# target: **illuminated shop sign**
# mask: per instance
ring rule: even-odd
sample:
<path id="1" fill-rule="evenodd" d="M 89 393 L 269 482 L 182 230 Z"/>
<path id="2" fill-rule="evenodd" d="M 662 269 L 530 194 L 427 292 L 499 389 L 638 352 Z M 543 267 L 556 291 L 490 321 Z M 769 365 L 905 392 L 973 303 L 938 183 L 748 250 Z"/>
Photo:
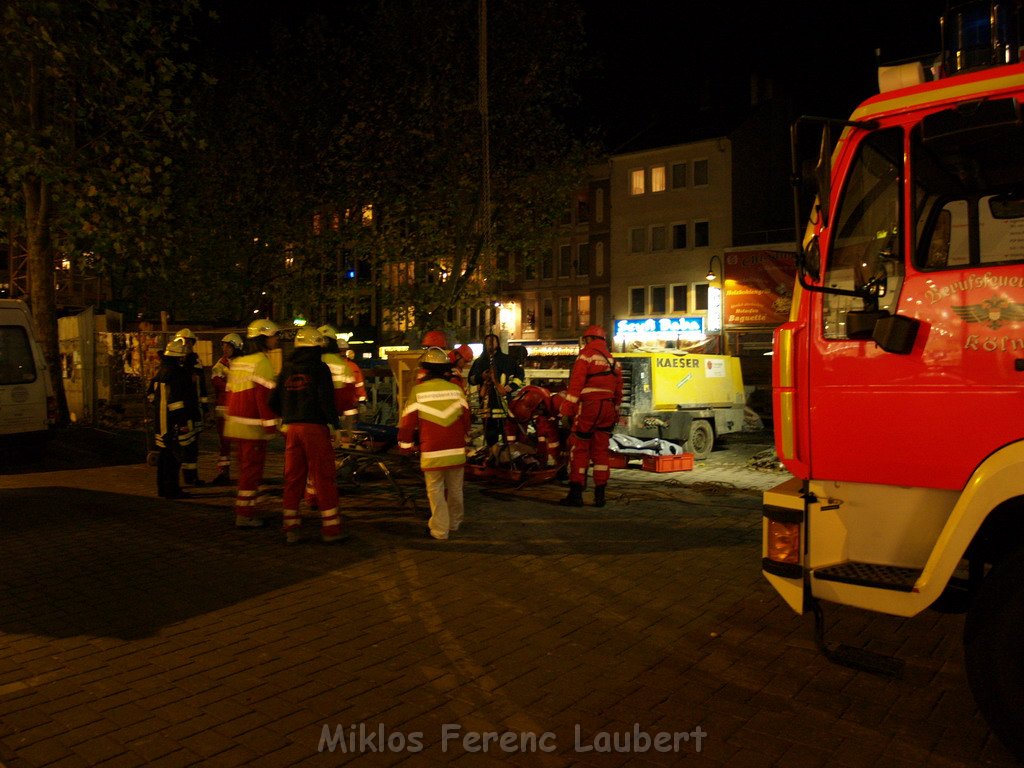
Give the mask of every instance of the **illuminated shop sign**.
<path id="1" fill-rule="evenodd" d="M 701 340 L 705 337 L 703 317 L 663 317 L 659 318 L 637 318 L 615 321 L 615 338 L 626 341 L 635 340 L 672 340 L 676 339 L 695 340 Z"/>

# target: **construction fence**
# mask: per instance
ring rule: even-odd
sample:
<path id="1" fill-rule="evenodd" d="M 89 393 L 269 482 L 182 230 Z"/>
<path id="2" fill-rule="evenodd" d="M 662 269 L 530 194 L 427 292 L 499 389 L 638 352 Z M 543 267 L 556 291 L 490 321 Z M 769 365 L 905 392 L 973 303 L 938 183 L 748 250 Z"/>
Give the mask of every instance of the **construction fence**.
<path id="1" fill-rule="evenodd" d="M 159 369 L 161 352 L 180 329 L 124 331 L 116 312 L 103 315 L 88 309 L 78 315 L 60 318 L 58 324 L 60 363 L 65 392 L 72 421 L 79 424 L 141 427 L 146 415 L 148 383 Z M 365 370 L 367 401 L 360 418 L 367 423 L 395 424 L 398 416 L 394 404 L 399 402 L 395 379 L 389 371 Z M 208 377 L 212 366 L 221 355 L 221 338 L 238 329 L 227 328 L 212 330 L 191 329 L 197 338 L 195 349 Z M 291 341 L 285 338 L 282 347 L 269 352 L 275 371 L 279 371 L 285 355 L 291 351 Z M 207 390 L 213 393 L 209 378 Z"/>

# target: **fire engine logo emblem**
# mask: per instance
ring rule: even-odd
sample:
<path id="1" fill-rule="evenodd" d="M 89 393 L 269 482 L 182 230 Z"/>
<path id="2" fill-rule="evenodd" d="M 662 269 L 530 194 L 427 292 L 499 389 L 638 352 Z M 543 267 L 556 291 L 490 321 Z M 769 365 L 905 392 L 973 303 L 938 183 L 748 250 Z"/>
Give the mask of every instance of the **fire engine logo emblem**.
<path id="1" fill-rule="evenodd" d="M 952 307 L 953 311 L 964 321 L 970 323 L 981 323 L 994 330 L 1007 323 L 1024 321 L 1024 305 L 999 297 L 993 297 L 978 304 Z"/>

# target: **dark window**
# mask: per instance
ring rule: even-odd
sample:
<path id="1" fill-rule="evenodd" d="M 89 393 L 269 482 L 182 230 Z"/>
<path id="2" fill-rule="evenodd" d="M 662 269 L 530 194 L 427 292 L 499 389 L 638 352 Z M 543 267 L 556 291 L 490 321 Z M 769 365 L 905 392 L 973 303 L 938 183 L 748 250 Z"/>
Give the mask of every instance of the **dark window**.
<path id="1" fill-rule="evenodd" d="M 709 284 L 698 284 L 694 286 L 695 307 L 695 311 L 706 311 L 708 308 L 708 296 Z"/>
<path id="2" fill-rule="evenodd" d="M 651 315 L 662 315 L 666 313 L 666 286 L 651 286 Z"/>
<path id="3" fill-rule="evenodd" d="M 642 287 L 630 288 L 630 315 L 644 315 L 646 308 L 646 303 L 645 288 Z"/>
<path id="4" fill-rule="evenodd" d="M 570 245 L 562 245 L 559 247 L 558 270 L 558 277 L 567 277 L 571 276 L 572 248 Z"/>
<path id="5" fill-rule="evenodd" d="M 687 224 L 674 224 L 672 227 L 672 249 L 685 249 L 687 246 Z"/>
<path id="6" fill-rule="evenodd" d="M 710 245 L 709 222 L 704 221 L 702 222 L 696 222 L 694 226 L 694 233 L 695 247 L 706 247 Z"/>
<path id="7" fill-rule="evenodd" d="M 576 271 L 577 275 L 589 275 L 589 268 L 590 252 L 589 243 L 580 243 L 577 252 L 578 255 L 576 267 Z"/>
<path id="8" fill-rule="evenodd" d="M 688 304 L 687 285 L 684 284 L 672 285 L 672 311 L 684 313 L 688 311 Z"/>
<path id="9" fill-rule="evenodd" d="M 687 163 L 676 163 L 672 165 L 671 176 L 672 189 L 683 188 L 687 186 Z"/>

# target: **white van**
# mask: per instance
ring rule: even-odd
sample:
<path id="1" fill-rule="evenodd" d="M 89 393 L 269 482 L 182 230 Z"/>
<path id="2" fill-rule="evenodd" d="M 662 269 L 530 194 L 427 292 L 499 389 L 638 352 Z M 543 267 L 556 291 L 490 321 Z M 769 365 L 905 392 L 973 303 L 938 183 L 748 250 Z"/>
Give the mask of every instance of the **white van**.
<path id="1" fill-rule="evenodd" d="M 35 453 L 41 451 L 57 418 L 57 403 L 41 347 L 36 340 L 32 316 L 26 304 L 21 300 L 0 299 L 0 446 Z"/>

